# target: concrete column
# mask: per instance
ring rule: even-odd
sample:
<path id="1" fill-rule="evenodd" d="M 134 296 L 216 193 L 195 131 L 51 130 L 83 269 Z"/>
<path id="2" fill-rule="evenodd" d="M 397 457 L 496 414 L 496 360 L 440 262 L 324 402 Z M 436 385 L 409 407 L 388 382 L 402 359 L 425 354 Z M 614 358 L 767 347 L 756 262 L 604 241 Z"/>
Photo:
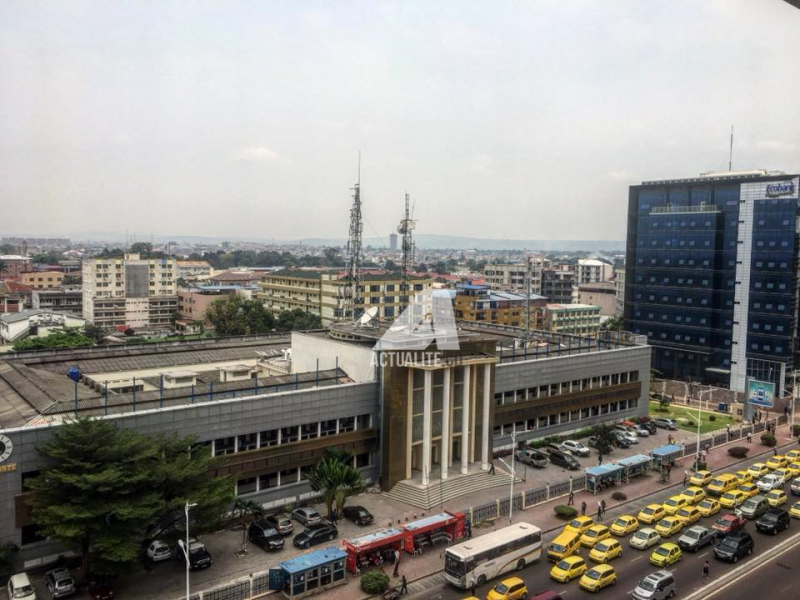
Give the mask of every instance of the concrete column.
<path id="1" fill-rule="evenodd" d="M 451 442 L 450 427 L 450 395 L 451 373 L 451 368 L 447 367 L 444 371 L 443 376 L 443 401 L 441 447 L 440 459 L 441 479 L 447 479 L 448 475 L 448 468 L 450 457 L 450 446 Z"/>
<path id="2" fill-rule="evenodd" d="M 489 471 L 491 451 L 491 442 L 489 429 L 490 411 L 490 374 L 491 364 L 484 364 L 483 389 L 482 424 L 481 450 L 482 452 L 482 470 Z"/>
<path id="3" fill-rule="evenodd" d="M 471 377 L 470 366 L 466 364 L 464 371 L 462 410 L 462 426 L 461 433 L 462 439 L 461 462 L 461 473 L 466 475 L 468 473 L 470 440 L 469 430 L 470 404 L 470 381 Z"/>
<path id="4" fill-rule="evenodd" d="M 423 427 L 422 444 L 423 448 L 422 467 L 422 483 L 424 486 L 428 485 L 431 467 L 432 408 L 432 371 L 426 370 L 424 373 L 424 396 L 423 419 Z"/>

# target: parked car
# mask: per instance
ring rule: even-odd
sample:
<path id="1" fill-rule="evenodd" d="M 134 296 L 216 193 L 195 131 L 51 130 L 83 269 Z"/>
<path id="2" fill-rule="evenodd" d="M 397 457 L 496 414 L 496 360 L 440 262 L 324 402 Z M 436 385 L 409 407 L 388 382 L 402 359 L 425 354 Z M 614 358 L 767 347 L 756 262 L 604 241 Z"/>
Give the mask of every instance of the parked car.
<path id="1" fill-rule="evenodd" d="M 36 600 L 37 596 L 28 576 L 26 573 L 17 573 L 19 574 L 12 575 L 8 582 L 7 587 L 8 598 L 15 600 Z"/>
<path id="2" fill-rule="evenodd" d="M 66 568 L 57 568 L 47 572 L 45 576 L 45 583 L 47 588 L 50 593 L 52 598 L 63 598 L 75 594 L 77 590 L 75 582 L 70 573 Z"/>
<path id="3" fill-rule="evenodd" d="M 614 441 L 617 447 L 622 448 L 630 448 L 633 444 L 627 436 L 623 432 L 617 431 L 612 431 L 611 433 Z"/>
<path id="4" fill-rule="evenodd" d="M 637 586 L 631 594 L 633 600 L 665 600 L 674 596 L 676 592 L 676 587 L 673 572 L 665 570 L 659 570 L 649 575 L 639 582 Z"/>
<path id="5" fill-rule="evenodd" d="M 733 514 L 724 514 L 715 522 L 712 528 L 717 536 L 719 538 L 744 528 L 746 524 L 746 520 Z"/>
<path id="6" fill-rule="evenodd" d="M 597 448 L 598 444 L 599 438 L 598 436 L 590 436 L 587 440 L 587 445 L 592 448 Z M 611 452 L 613 449 L 613 445 L 616 438 L 612 436 L 608 443 L 612 445 L 608 448 L 608 452 Z"/>
<path id="7" fill-rule="evenodd" d="M 776 508 L 771 508 L 756 520 L 756 527 L 758 531 L 766 533 L 776 534 L 789 528 L 790 526 L 790 517 L 788 512 L 784 510 Z"/>
<path id="8" fill-rule="evenodd" d="M 790 489 L 793 495 L 795 495 L 800 496 L 800 477 L 796 477 L 792 482 Z"/>
<path id="9" fill-rule="evenodd" d="M 648 421 L 638 424 L 648 430 L 649 434 L 652 435 L 656 434 L 658 430 L 655 424 L 651 421 Z"/>
<path id="10" fill-rule="evenodd" d="M 636 436 L 635 428 L 633 425 L 617 424 L 612 429 Z"/>
<path id="11" fill-rule="evenodd" d="M 588 457 L 591 453 L 590 449 L 584 445 L 580 442 L 573 440 L 565 440 L 560 446 L 561 451 L 568 451 L 572 454 L 576 456 Z"/>
<path id="12" fill-rule="evenodd" d="M 729 561 L 736 563 L 739 559 L 752 554 L 754 547 L 754 540 L 750 534 L 743 530 L 737 531 L 727 535 L 714 549 L 715 558 L 722 560 Z"/>
<path id="13" fill-rule="evenodd" d="M 649 429 L 645 427 L 645 426 L 641 424 L 638 424 L 633 427 L 634 431 L 638 436 L 643 437 L 649 437 L 650 433 Z"/>
<path id="14" fill-rule="evenodd" d="M 558 452 L 569 455 L 572 453 L 567 449 L 562 449 L 561 444 L 552 443 L 546 445 L 544 449 L 547 453 Z"/>
<path id="15" fill-rule="evenodd" d="M 629 445 L 638 444 L 639 442 L 638 437 L 635 433 L 622 429 L 616 428 L 612 430 L 612 433 L 618 441 L 623 440 L 628 441 Z"/>
<path id="16" fill-rule="evenodd" d="M 284 547 L 284 536 L 277 531 L 272 525 L 265 521 L 250 523 L 248 530 L 248 540 L 266 551 L 273 552 L 280 550 Z"/>
<path id="17" fill-rule="evenodd" d="M 316 509 L 309 507 L 300 507 L 293 510 L 291 514 L 292 519 L 297 521 L 306 527 L 317 524 L 321 522 L 321 516 Z"/>
<path id="18" fill-rule="evenodd" d="M 365 508 L 362 506 L 358 505 L 356 506 L 345 506 L 343 509 L 343 517 L 360 526 L 364 526 L 373 523 L 374 519 L 373 515 Z"/>
<path id="19" fill-rule="evenodd" d="M 714 532 L 705 527 L 699 526 L 693 526 L 687 530 L 683 535 L 678 538 L 677 543 L 681 548 L 692 552 L 696 552 L 703 547 L 709 544 L 712 544 L 715 538 Z"/>
<path id="20" fill-rule="evenodd" d="M 677 424 L 673 419 L 663 418 L 659 417 L 652 420 L 652 422 L 656 427 L 663 428 L 669 430 L 677 430 Z"/>
<path id="21" fill-rule="evenodd" d="M 528 590 L 524 581 L 518 577 L 511 577 L 501 581 L 488 593 L 487 600 L 522 600 L 527 599 L 528 594 Z"/>
<path id="22" fill-rule="evenodd" d="M 159 562 L 170 559 L 172 555 L 172 551 L 168 544 L 161 540 L 153 540 L 147 548 L 147 557 L 154 562 Z"/>
<path id="23" fill-rule="evenodd" d="M 114 600 L 114 591 L 107 577 L 90 574 L 87 577 L 88 592 L 92 600 Z"/>
<path id="24" fill-rule="evenodd" d="M 579 470 L 581 467 L 580 463 L 571 455 L 560 451 L 549 451 L 549 459 L 552 464 L 570 470 Z"/>
<path id="25" fill-rule="evenodd" d="M 189 538 L 189 564 L 190 570 L 198 570 L 210 567 L 212 563 L 212 557 L 204 544 L 195 538 Z M 175 554 L 180 560 L 185 561 L 186 551 L 185 545 L 181 539 L 181 543 L 177 546 L 181 550 Z"/>
<path id="26" fill-rule="evenodd" d="M 780 476 L 770 473 L 771 474 L 764 475 L 756 484 L 759 490 L 766 493 L 774 489 L 782 489 L 785 482 Z"/>
<path id="27" fill-rule="evenodd" d="M 539 467 L 539 468 L 544 467 L 548 464 L 548 458 L 546 454 L 534 448 L 526 448 L 516 453 L 516 460 L 530 466 Z"/>
<path id="28" fill-rule="evenodd" d="M 282 535 L 290 535 L 293 531 L 293 524 L 290 518 L 283 515 L 272 515 L 265 517 L 264 521 L 272 526 Z"/>
<path id="29" fill-rule="evenodd" d="M 293 540 L 294 545 L 299 548 L 308 548 L 314 545 L 335 539 L 338 535 L 338 531 L 336 527 L 325 521 L 323 521 L 314 525 L 310 526 L 304 531 L 296 535 Z"/>

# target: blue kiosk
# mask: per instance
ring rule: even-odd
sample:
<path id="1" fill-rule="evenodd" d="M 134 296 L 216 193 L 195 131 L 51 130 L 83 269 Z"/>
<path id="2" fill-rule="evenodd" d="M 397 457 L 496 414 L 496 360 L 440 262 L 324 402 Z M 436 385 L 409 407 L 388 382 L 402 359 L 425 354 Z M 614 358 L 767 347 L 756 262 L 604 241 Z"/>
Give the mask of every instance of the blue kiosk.
<path id="1" fill-rule="evenodd" d="M 615 485 L 623 479 L 624 468 L 617 464 L 609 463 L 604 465 L 596 466 L 585 469 L 586 475 L 586 487 L 589 492 L 596 495 L 599 490 L 608 486 Z"/>
<path id="2" fill-rule="evenodd" d="M 623 467 L 625 476 L 626 483 L 630 483 L 630 478 L 640 475 L 650 470 L 652 466 L 653 458 L 650 456 L 642 454 L 639 454 L 621 459 L 616 464 Z"/>
<path id="3" fill-rule="evenodd" d="M 650 454 L 653 458 L 653 466 L 659 469 L 663 466 L 668 465 L 672 465 L 683 456 L 683 446 L 675 444 L 667 444 L 653 449 Z"/>
<path id="4" fill-rule="evenodd" d="M 334 547 L 328 547 L 313 551 L 285 561 L 280 562 L 277 569 L 270 569 L 270 589 L 276 590 L 280 589 L 287 598 L 302 598 L 346 583 L 345 566 L 347 554 L 344 550 Z"/>

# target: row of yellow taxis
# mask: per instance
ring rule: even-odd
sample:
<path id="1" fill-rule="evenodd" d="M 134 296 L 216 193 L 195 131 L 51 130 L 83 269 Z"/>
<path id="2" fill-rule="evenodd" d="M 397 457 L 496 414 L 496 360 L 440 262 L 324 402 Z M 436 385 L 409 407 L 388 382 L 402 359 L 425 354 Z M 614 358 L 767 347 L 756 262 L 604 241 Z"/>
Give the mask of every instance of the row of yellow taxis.
<path id="1" fill-rule="evenodd" d="M 756 463 L 746 470 L 714 475 L 709 471 L 696 471 L 689 480 L 689 487 L 660 504 L 653 503 L 646 506 L 636 515 L 620 515 L 608 526 L 596 524 L 590 516 L 575 517 L 555 540 L 561 541 L 573 539 L 573 544 L 559 545 L 559 553 L 548 553 L 549 559 L 555 563 L 550 572 L 550 578 L 563 583 L 578 579 L 581 588 L 594 592 L 617 583 L 617 574 L 608 562 L 622 555 L 623 547 L 619 539 L 632 534 L 630 546 L 644 551 L 656 545 L 649 558 L 650 563 L 661 568 L 669 567 L 682 559 L 682 552 L 677 544 L 665 541 L 705 517 L 713 516 L 723 508 L 735 509 L 746 500 L 758 494 L 759 490 L 755 483 L 760 477 L 770 472 L 778 473 L 787 481 L 800 475 L 800 450 L 793 450 L 785 455 L 774 456 L 765 463 Z M 787 502 L 786 494 L 779 488 L 764 495 L 771 507 L 777 507 Z M 597 564 L 590 566 L 578 553 L 580 547 L 590 547 L 588 558 Z M 793 518 L 800 519 L 800 501 L 791 506 L 789 513 Z M 640 529 L 640 524 L 653 526 Z"/>

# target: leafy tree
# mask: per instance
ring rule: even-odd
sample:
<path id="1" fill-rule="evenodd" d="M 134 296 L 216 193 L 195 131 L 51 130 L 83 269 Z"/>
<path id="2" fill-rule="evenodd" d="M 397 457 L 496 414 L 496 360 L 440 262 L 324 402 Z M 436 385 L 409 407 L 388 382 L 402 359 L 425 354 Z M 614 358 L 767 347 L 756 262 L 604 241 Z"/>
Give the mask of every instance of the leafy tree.
<path id="1" fill-rule="evenodd" d="M 395 272 L 400 270 L 400 266 L 390 259 L 386 259 L 384 266 L 384 269 L 391 272 Z"/>
<path id="2" fill-rule="evenodd" d="M 604 426 L 597 426 L 594 430 L 594 434 L 597 438 L 596 448 L 599 454 L 606 455 L 610 453 L 613 450 L 615 437 L 614 439 L 609 428 Z"/>
<path id="3" fill-rule="evenodd" d="M 276 327 L 278 331 L 288 331 L 301 330 L 318 329 L 322 327 L 322 324 L 320 316 L 306 312 L 301 309 L 292 309 L 294 310 L 281 312 L 278 316 Z"/>
<path id="4" fill-rule="evenodd" d="M 96 344 L 101 343 L 104 339 L 106 335 L 106 330 L 98 326 L 91 323 L 87 323 L 83 328 L 83 335 L 88 338 L 92 340 Z"/>
<path id="5" fill-rule="evenodd" d="M 77 285 L 81 284 L 82 280 L 80 276 L 65 276 L 62 281 L 62 285 L 64 286 Z"/>
<path id="6" fill-rule="evenodd" d="M 415 270 L 420 273 L 424 273 L 428 272 L 428 267 L 425 263 L 421 263 L 417 265 Z"/>
<path id="7" fill-rule="evenodd" d="M 54 329 L 45 337 L 29 337 L 14 343 L 13 346 L 13 351 L 22 351 L 55 348 L 64 348 L 85 347 L 94 345 L 94 341 L 85 335 L 80 328 L 74 327 L 66 328 Z"/>
<path id="8" fill-rule="evenodd" d="M 214 327 L 217 335 L 243 335 L 265 333 L 273 329 L 275 322 L 273 314 L 266 310 L 261 302 L 247 299 L 239 295 L 230 295 L 224 298 L 214 301 L 206 311 L 206 318 Z"/>
<path id="9" fill-rule="evenodd" d="M 263 506 L 255 502 L 237 497 L 234 503 L 233 512 L 236 518 L 242 527 L 243 535 L 242 540 L 241 553 L 245 554 L 247 551 L 248 534 L 250 526 L 253 522 L 263 517 L 265 512 Z"/>
<path id="10" fill-rule="evenodd" d="M 4 260 L 0 259 L 0 273 L 2 273 L 6 269 L 8 265 L 7 264 Z"/>
<path id="11" fill-rule="evenodd" d="M 118 248 L 104 248 L 96 257 L 104 259 L 109 258 L 123 258 L 125 253 L 124 249 Z"/>
<path id="12" fill-rule="evenodd" d="M 623 331 L 623 321 L 622 317 L 614 317 L 609 319 L 608 319 L 602 323 L 600 329 L 606 331 Z"/>
<path id="13" fill-rule="evenodd" d="M 362 491 L 365 485 L 361 472 L 350 463 L 344 462 L 336 456 L 326 455 L 308 475 L 308 480 L 313 490 L 321 493 L 330 516 L 334 503 L 340 512 L 343 508 L 348 496 L 356 494 Z"/>
<path id="14" fill-rule="evenodd" d="M 149 258 L 153 253 L 153 247 L 151 243 L 145 242 L 137 242 L 130 245 L 129 252 L 133 254 L 139 254 L 141 258 Z"/>
<path id="15" fill-rule="evenodd" d="M 216 464 L 208 451 L 190 452 L 194 440 L 190 438 L 166 437 L 150 437 L 103 420 L 80 419 L 65 424 L 57 429 L 52 439 L 37 448 L 45 466 L 40 475 L 30 482 L 32 515 L 41 532 L 51 539 L 81 553 L 83 560 L 83 573 L 126 574 L 138 569 L 139 554 L 148 528 L 169 513 L 179 511 L 187 500 L 199 503 L 191 514 L 200 524 L 192 527 L 202 530 L 203 519 L 219 514 L 232 498 L 233 488 L 230 479 L 210 476 L 210 470 Z"/>

